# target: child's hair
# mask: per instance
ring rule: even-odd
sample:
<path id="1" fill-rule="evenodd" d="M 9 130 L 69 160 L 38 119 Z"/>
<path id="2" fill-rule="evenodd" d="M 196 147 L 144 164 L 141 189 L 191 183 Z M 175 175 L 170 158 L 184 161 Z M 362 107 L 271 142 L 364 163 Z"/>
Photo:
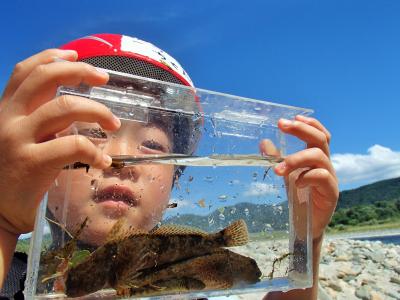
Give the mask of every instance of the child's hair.
<path id="1" fill-rule="evenodd" d="M 86 62 L 96 67 L 129 74 L 193 87 L 193 83 L 188 75 L 178 62 L 164 51 L 149 43 L 129 36 L 114 34 L 95 34 L 72 41 L 62 46 L 61 49 L 68 49 L 78 51 L 78 61 Z M 200 135 L 201 120 L 192 116 L 186 116 L 182 114 L 176 114 L 174 115 L 157 112 L 150 115 L 149 122 L 165 125 L 165 128 L 172 139 L 174 153 L 191 154 L 195 151 Z M 113 82 L 114 85 L 123 86 L 124 82 Z M 195 101 L 195 95 L 189 99 L 185 99 L 185 101 Z"/>

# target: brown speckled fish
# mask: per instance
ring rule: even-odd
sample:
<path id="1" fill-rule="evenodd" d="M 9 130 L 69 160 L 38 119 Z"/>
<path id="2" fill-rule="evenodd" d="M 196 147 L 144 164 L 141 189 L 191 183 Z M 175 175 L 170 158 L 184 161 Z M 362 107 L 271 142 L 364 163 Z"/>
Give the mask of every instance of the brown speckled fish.
<path id="1" fill-rule="evenodd" d="M 73 297 L 80 296 L 94 292 L 107 286 L 115 288 L 121 285 L 121 279 L 125 278 L 127 274 L 134 274 L 142 270 L 211 253 L 218 248 L 245 245 L 248 241 L 248 235 L 246 223 L 242 220 L 238 220 L 219 232 L 210 234 L 196 229 L 169 225 L 163 226 L 150 233 L 146 233 L 134 231 L 110 240 L 96 250 L 83 262 L 69 270 L 66 282 L 66 295 Z"/>
<path id="2" fill-rule="evenodd" d="M 187 291 L 224 289 L 241 287 L 250 284 L 254 284 L 260 280 L 261 273 L 254 259 L 236 253 L 226 249 L 219 249 L 212 253 L 171 264 L 168 266 L 144 270 L 136 274 L 132 274 L 130 279 L 128 275 L 120 285 L 119 291 L 125 289 L 125 294 L 140 296 L 157 295 L 163 293 L 167 293 Z"/>

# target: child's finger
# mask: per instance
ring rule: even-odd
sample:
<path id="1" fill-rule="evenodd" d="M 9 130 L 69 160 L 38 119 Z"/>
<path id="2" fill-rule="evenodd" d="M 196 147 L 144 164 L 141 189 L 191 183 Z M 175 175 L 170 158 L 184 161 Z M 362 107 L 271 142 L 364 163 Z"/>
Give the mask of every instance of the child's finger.
<path id="1" fill-rule="evenodd" d="M 264 139 L 260 142 L 259 147 L 260 153 L 263 155 L 272 155 L 276 156 L 280 155 L 279 151 L 271 140 L 267 139 Z"/>
<path id="2" fill-rule="evenodd" d="M 98 123 L 104 129 L 113 131 L 119 128 L 120 122 L 118 118 L 114 116 L 108 108 L 102 104 L 86 98 L 75 96 L 66 95 L 58 97 L 53 100 L 46 103 L 41 106 L 30 115 L 26 120 L 28 120 L 28 124 L 27 128 L 32 128 L 33 132 L 32 131 L 34 142 L 40 142 L 49 136 L 51 136 L 63 130 L 69 126 L 75 121 Z"/>
<path id="3" fill-rule="evenodd" d="M 99 71 L 89 64 L 77 62 L 57 62 L 49 64 L 37 66 L 28 76 L 24 82 L 19 86 L 14 95 L 13 98 L 18 106 L 16 109 L 18 113 L 28 115 L 38 107 L 53 98 L 56 93 L 57 88 L 62 85 L 73 86 L 79 85 L 81 83 L 85 83 L 89 85 L 100 85 L 105 84 L 108 80 L 108 74 Z"/>
<path id="4" fill-rule="evenodd" d="M 300 115 L 298 115 L 294 118 L 297 120 L 301 121 L 310 125 L 322 131 L 326 136 L 326 138 L 329 145 L 331 139 L 331 135 L 329 131 L 316 119 L 315 118 L 307 117 Z"/>
<path id="5" fill-rule="evenodd" d="M 295 183 L 299 188 L 307 187 L 305 186 L 315 187 L 318 192 L 322 197 L 319 198 L 326 200 L 326 203 L 314 203 L 320 208 L 327 208 L 336 205 L 336 200 L 338 196 L 337 181 L 336 177 L 327 170 L 322 168 L 318 168 L 316 169 L 306 170 L 300 174 Z"/>
<path id="6" fill-rule="evenodd" d="M 35 145 L 35 149 L 33 154 L 36 157 L 35 162 L 40 166 L 52 168 L 60 170 L 65 166 L 78 161 L 82 163 L 88 164 L 94 168 L 104 169 L 111 165 L 111 157 L 103 153 L 103 151 L 97 147 L 85 137 L 80 135 L 71 135 L 58 138 Z"/>
<path id="7" fill-rule="evenodd" d="M 328 170 L 331 174 L 335 174 L 333 167 L 327 155 L 319 148 L 309 148 L 292 154 L 285 157 L 284 161 L 275 166 L 275 171 L 278 175 L 283 176 L 287 176 L 293 171 L 300 168 L 322 168 Z"/>
<path id="8" fill-rule="evenodd" d="M 285 119 L 280 119 L 278 123 L 279 128 L 284 132 L 293 135 L 306 142 L 308 148 L 316 147 L 322 149 L 324 153 L 328 156 L 330 152 L 327 137 L 324 132 L 310 125 L 300 121 L 293 121 Z"/>
<path id="9" fill-rule="evenodd" d="M 43 64 L 47 64 L 53 62 L 55 57 L 56 57 L 71 61 L 75 61 L 77 58 L 77 52 L 72 50 L 48 49 L 32 56 L 16 64 L 10 79 L 3 93 L 3 97 L 6 102 L 9 98 L 32 71 L 36 66 Z"/>

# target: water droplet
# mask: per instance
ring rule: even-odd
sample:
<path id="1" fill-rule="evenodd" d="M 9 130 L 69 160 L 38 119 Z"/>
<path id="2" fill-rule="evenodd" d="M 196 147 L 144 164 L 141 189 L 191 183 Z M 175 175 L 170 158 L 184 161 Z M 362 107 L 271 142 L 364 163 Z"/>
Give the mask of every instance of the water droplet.
<path id="1" fill-rule="evenodd" d="M 225 216 L 221 213 L 222 214 L 218 214 L 220 215 L 218 216 L 221 221 L 225 220 Z"/>
<path id="2" fill-rule="evenodd" d="M 94 179 L 92 179 L 90 183 L 90 189 L 94 191 L 97 191 L 98 187 L 98 180 Z"/>
<path id="3" fill-rule="evenodd" d="M 223 195 L 218 196 L 218 199 L 222 200 L 220 201 L 227 200 L 228 199 L 228 195 L 223 194 Z"/>
<path id="4" fill-rule="evenodd" d="M 213 218 L 211 218 L 213 217 L 209 218 L 208 222 L 209 224 L 209 226 L 214 224 L 215 222 Z"/>
<path id="5" fill-rule="evenodd" d="M 248 216 L 249 216 L 249 210 L 250 209 L 246 208 L 244 210 L 245 215 Z"/>
<path id="6" fill-rule="evenodd" d="M 204 179 L 204 181 L 209 182 L 213 182 L 214 178 L 211 176 L 206 176 Z"/>
<path id="7" fill-rule="evenodd" d="M 236 207 L 233 207 L 230 211 L 231 214 L 235 214 L 236 211 Z"/>

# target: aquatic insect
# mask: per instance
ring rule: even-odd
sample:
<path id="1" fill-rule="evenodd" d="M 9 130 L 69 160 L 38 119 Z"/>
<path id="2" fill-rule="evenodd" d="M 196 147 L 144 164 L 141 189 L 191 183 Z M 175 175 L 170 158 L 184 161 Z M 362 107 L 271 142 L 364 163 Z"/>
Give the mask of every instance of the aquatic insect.
<path id="1" fill-rule="evenodd" d="M 199 229 L 170 225 L 164 225 L 149 233 L 133 230 L 118 235 L 111 238 L 103 245 L 98 248 L 84 261 L 69 270 L 66 282 L 66 294 L 72 297 L 81 296 L 98 290 L 104 287 L 109 286 L 114 288 L 120 286 L 125 279 L 127 274 L 135 274 L 139 271 L 186 259 L 208 254 L 219 248 L 245 245 L 248 241 L 248 235 L 246 223 L 242 220 L 238 220 L 219 232 L 210 234 Z M 118 221 L 111 231 L 118 232 L 118 227 L 122 228 Z"/>
<path id="2" fill-rule="evenodd" d="M 275 264 L 278 263 L 280 264 L 283 260 L 291 255 L 293 255 L 293 253 L 286 253 L 281 256 L 276 258 L 277 259 L 274 259 L 271 272 L 269 273 L 267 277 L 271 280 L 273 279 L 273 275 L 275 271 Z"/>
<path id="3" fill-rule="evenodd" d="M 86 226 L 88 219 L 87 217 L 74 233 L 74 235 L 68 232 L 66 228 L 59 223 L 48 218 L 46 218 L 48 221 L 57 225 L 68 234 L 71 238 L 62 248 L 46 251 L 41 256 L 40 266 L 47 266 L 44 268 L 40 267 L 39 274 L 40 279 L 38 289 L 45 289 L 44 286 L 54 281 L 55 290 L 58 287 L 64 288 L 63 277 L 71 266 L 79 262 L 90 254 L 90 252 L 86 250 L 79 250 L 77 247 L 78 238 Z"/>
<path id="4" fill-rule="evenodd" d="M 171 203 L 167 205 L 167 208 L 175 208 L 179 205 L 178 204 L 174 202 L 175 203 Z"/>
<path id="5" fill-rule="evenodd" d="M 269 170 L 270 172 L 271 167 L 269 167 L 265 169 L 265 171 L 263 175 L 263 182 L 268 175 Z"/>

